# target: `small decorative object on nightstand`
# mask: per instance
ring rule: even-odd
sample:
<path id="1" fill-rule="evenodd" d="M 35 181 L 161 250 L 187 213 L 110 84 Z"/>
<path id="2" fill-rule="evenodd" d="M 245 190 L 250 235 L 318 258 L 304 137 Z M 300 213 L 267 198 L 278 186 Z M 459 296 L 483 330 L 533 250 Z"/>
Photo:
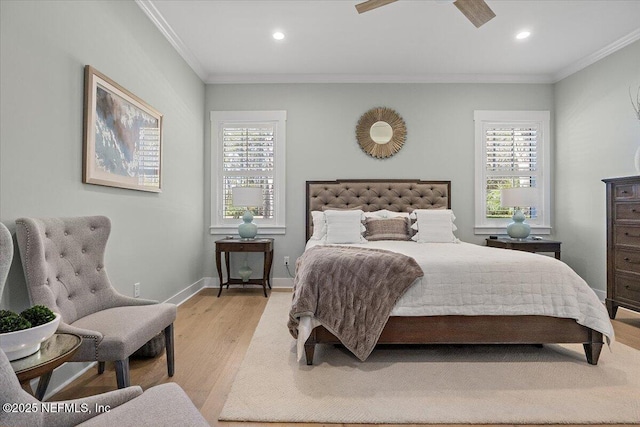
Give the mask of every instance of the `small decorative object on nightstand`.
<path id="1" fill-rule="evenodd" d="M 249 240 L 243 239 L 235 239 L 225 238 L 215 242 L 216 248 L 216 263 L 220 284 L 218 298 L 221 294 L 223 286 L 229 287 L 230 284 L 253 285 L 259 285 L 263 287 L 265 297 L 267 297 L 267 285 L 271 290 L 270 274 L 273 258 L 273 244 L 274 240 L 271 238 L 258 238 Z M 261 252 L 264 254 L 263 275 L 262 279 L 250 279 L 251 270 L 246 264 L 247 271 L 244 265 L 239 272 L 242 278 L 231 278 L 229 262 L 229 252 Z M 222 253 L 225 253 L 225 263 L 227 274 L 227 281 L 223 281 L 222 264 Z"/>
<path id="2" fill-rule="evenodd" d="M 235 207 L 242 207 L 246 208 L 242 218 L 243 222 L 238 227 L 239 236 L 246 239 L 254 239 L 257 234 L 257 225 L 253 223 L 253 215 L 249 208 L 262 206 L 263 199 L 262 196 L 262 189 L 258 187 L 232 187 L 232 205 Z"/>
<path id="3" fill-rule="evenodd" d="M 515 188 L 507 188 L 501 189 L 501 207 L 514 207 L 513 222 L 507 226 L 507 233 L 511 238 L 525 239 L 530 235 L 530 225 L 525 222 L 525 216 L 521 209 L 528 207 L 534 207 L 537 203 L 537 189 L 530 187 L 519 187 Z"/>
<path id="4" fill-rule="evenodd" d="M 555 258 L 559 260 L 561 256 L 561 242 L 542 239 L 523 239 L 501 238 L 486 238 L 486 246 L 498 248 L 517 250 L 535 253 L 552 252 L 555 254 Z"/>

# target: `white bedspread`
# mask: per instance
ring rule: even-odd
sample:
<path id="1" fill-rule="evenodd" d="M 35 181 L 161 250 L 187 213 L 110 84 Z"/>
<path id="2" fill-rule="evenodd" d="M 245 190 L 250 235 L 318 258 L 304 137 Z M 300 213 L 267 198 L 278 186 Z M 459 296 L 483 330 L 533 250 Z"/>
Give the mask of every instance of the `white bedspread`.
<path id="1" fill-rule="evenodd" d="M 419 243 L 403 241 L 376 241 L 363 244 L 349 244 L 353 246 L 384 249 L 397 252 L 413 257 L 424 271 L 424 276 L 418 279 L 398 302 L 391 315 L 396 316 L 461 315 L 541 315 L 574 319 L 580 324 L 602 333 L 611 341 L 615 335 L 605 307 L 591 288 L 568 266 L 555 258 L 526 252 L 493 248 L 466 243 L 453 244 L 445 243 Z M 302 355 L 303 344 L 317 324 L 311 319 L 301 319 L 298 340 L 298 357 Z M 309 240 L 306 249 L 323 243 L 317 240 Z"/>

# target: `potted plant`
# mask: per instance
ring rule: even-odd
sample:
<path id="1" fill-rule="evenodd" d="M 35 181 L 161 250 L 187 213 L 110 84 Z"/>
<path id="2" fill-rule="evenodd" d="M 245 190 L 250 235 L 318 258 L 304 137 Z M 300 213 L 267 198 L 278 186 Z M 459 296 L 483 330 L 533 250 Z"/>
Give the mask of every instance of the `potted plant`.
<path id="1" fill-rule="evenodd" d="M 5 353 L 10 361 L 25 357 L 39 351 L 41 343 L 53 335 L 57 329 L 61 318 L 60 314 L 54 313 L 48 308 L 42 305 L 36 305 L 18 314 L 12 311 L 6 310 L 0 310 L 0 347 Z"/>

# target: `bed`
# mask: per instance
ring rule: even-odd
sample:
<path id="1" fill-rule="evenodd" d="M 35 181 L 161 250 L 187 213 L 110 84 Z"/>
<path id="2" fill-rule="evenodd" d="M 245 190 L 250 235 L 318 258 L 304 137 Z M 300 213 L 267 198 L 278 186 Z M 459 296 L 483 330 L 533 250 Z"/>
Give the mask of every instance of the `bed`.
<path id="1" fill-rule="evenodd" d="M 580 323 L 574 318 L 539 315 L 508 314 L 452 314 L 445 311 L 435 315 L 390 315 L 376 344 L 517 344 L 582 343 L 588 364 L 596 365 L 603 345 L 603 333 L 608 339 L 613 337 L 613 331 L 604 307 L 591 307 L 588 318 L 597 317 L 594 327 L 585 326 L 581 315 Z M 385 210 L 396 212 L 407 212 L 417 209 L 451 209 L 451 181 L 393 180 L 339 180 L 335 181 L 306 181 L 306 230 L 307 248 L 314 246 L 310 240 L 314 233 L 312 212 L 331 208 L 344 209 L 358 208 L 366 212 Z M 340 340 L 324 326 L 306 322 L 308 329 L 302 341 L 307 364 L 312 365 L 316 344 L 342 344 Z M 459 247 L 472 251 L 482 250 L 483 255 L 507 256 L 506 250 L 467 244 Z M 549 258 L 546 262 L 561 263 L 553 259 L 541 255 L 508 251 L 521 256 Z M 413 245 L 417 246 L 421 244 L 410 242 L 396 242 L 398 250 Z M 589 292 L 598 300 L 588 286 L 571 271 Z M 605 321 L 600 318 L 603 312 Z"/>

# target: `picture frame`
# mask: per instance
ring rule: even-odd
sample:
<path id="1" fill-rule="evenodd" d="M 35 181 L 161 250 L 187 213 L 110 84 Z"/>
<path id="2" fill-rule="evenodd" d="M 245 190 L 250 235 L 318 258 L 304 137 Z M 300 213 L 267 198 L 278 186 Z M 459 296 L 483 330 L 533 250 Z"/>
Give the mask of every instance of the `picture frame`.
<path id="1" fill-rule="evenodd" d="M 85 65 L 83 165 L 83 183 L 151 192 L 161 192 L 162 152 L 162 127 L 163 115 L 141 99 L 89 65 Z"/>

